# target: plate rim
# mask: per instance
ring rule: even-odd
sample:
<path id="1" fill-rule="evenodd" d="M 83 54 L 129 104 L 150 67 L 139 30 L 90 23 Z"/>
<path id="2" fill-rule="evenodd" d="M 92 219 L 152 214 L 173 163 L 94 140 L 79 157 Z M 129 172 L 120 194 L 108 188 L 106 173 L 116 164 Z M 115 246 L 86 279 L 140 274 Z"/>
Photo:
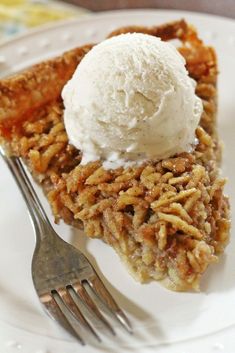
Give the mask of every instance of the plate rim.
<path id="1" fill-rule="evenodd" d="M 14 37 L 7 40 L 0 44 L 0 49 L 2 49 L 9 44 L 16 42 L 21 39 L 25 38 L 48 31 L 58 28 L 64 27 L 69 24 L 89 22 L 93 20 L 103 20 L 107 18 L 114 17 L 118 17 L 121 15 L 131 16 L 133 15 L 164 14 L 170 14 L 179 15 L 179 17 L 186 16 L 190 16 L 196 19 L 203 17 L 204 19 L 208 18 L 214 20 L 224 21 L 231 25 L 235 25 L 235 19 L 223 16 L 216 15 L 193 11 L 189 11 L 173 9 L 161 9 L 141 8 L 136 9 L 124 9 L 108 11 L 102 11 L 97 13 L 93 12 L 84 13 L 82 17 L 60 20 L 44 24 L 38 27 L 29 29 L 25 32 L 17 34 Z"/>

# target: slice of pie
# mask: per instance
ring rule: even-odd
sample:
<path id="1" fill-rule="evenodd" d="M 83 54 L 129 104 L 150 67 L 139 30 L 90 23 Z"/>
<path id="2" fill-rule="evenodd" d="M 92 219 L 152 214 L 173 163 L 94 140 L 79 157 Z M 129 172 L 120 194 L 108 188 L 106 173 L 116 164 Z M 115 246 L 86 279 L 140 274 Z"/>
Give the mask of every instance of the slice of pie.
<path id="1" fill-rule="evenodd" d="M 71 77 L 80 61 L 93 45 L 87 45 L 69 51 L 59 57 L 41 63 L 13 76 L 0 81 L 0 134 L 1 142 L 10 153 L 22 157 L 36 180 L 40 183 L 50 203 L 56 222 L 62 219 L 68 224 L 83 229 L 88 237 L 101 239 L 114 248 L 138 281 L 163 280 L 167 287 L 174 290 L 198 289 L 201 276 L 209 264 L 216 261 L 228 242 L 230 225 L 228 200 L 223 193 L 225 180 L 218 177 L 221 151 L 216 128 L 217 94 L 216 86 L 217 76 L 217 67 L 216 56 L 213 48 L 205 46 L 197 36 L 195 29 L 182 20 L 177 22 L 151 27 L 126 27 L 113 32 L 110 36 L 130 32 L 141 32 L 160 37 L 165 41 L 178 39 L 182 44 L 178 49 L 185 59 L 189 75 L 197 82 L 196 93 L 202 99 L 204 110 L 196 134 L 199 142 L 192 153 L 184 153 L 164 160 L 150 162 L 134 167 L 105 170 L 99 161 L 81 165 L 81 152 L 69 144 L 63 121 L 63 105 L 61 97 L 61 89 Z"/>

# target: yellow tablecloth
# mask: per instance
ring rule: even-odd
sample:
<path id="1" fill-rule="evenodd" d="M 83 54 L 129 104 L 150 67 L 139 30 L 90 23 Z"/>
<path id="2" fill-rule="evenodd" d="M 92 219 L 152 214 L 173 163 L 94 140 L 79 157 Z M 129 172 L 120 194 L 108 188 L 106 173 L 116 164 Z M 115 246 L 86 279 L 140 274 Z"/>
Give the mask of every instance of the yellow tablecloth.
<path id="1" fill-rule="evenodd" d="M 50 0 L 0 0 L 0 43 L 11 38 L 13 36 L 17 34 L 25 31 L 30 28 L 54 21 L 69 18 L 81 16 L 89 12 L 84 9 L 66 4 L 62 2 Z"/>

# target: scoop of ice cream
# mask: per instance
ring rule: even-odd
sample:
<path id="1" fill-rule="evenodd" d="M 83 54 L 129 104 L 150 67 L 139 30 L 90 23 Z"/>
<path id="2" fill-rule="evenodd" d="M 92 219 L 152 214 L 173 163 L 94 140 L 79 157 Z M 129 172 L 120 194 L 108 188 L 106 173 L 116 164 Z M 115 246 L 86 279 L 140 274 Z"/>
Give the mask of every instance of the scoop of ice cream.
<path id="1" fill-rule="evenodd" d="M 65 86 L 62 93 L 65 108 L 64 115 L 65 127 L 71 143 L 83 153 L 82 164 L 101 159 L 105 168 L 124 167 L 150 159 L 163 159 L 184 151 L 190 152 L 195 142 L 195 130 L 198 124 L 202 111 L 202 102 L 195 94 L 195 83 L 188 75 L 185 65 L 185 60 L 178 52 L 174 46 L 150 35 L 134 33 L 121 35 L 106 40 L 97 45 L 86 55 L 78 66 L 72 78 Z"/>

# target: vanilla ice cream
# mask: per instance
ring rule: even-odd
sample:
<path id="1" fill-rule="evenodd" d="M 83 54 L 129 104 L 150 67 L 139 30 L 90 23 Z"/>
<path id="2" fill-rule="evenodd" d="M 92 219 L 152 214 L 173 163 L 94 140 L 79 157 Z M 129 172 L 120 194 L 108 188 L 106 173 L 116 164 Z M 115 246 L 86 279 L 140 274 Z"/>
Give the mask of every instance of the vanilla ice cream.
<path id="1" fill-rule="evenodd" d="M 70 142 L 77 148 L 82 151 L 82 164 L 101 159 L 104 168 L 116 168 L 120 166 L 124 167 L 151 159 L 158 160 L 169 157 L 184 151 L 190 152 L 195 142 L 195 130 L 198 124 L 202 111 L 202 102 L 195 94 L 195 83 L 188 75 L 185 65 L 185 60 L 178 52 L 174 46 L 150 35 L 135 33 L 120 35 L 104 41 L 94 47 L 86 55 L 78 66 L 72 78 L 65 86 L 62 93 L 65 108 L 64 115 L 65 126 Z"/>

